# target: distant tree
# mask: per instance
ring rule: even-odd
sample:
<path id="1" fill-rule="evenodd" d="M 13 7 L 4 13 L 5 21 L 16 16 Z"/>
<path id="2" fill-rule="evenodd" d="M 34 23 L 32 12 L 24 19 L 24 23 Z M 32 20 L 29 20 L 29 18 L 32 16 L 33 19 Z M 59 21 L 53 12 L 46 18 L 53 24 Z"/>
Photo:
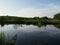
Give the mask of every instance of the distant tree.
<path id="1" fill-rule="evenodd" d="M 43 25 L 44 24 L 48 23 L 47 22 L 48 17 L 46 16 L 41 18 L 42 20 Z"/>
<path id="2" fill-rule="evenodd" d="M 60 13 L 54 15 L 54 19 L 60 19 Z"/>
<path id="3" fill-rule="evenodd" d="M 39 19 L 39 17 L 34 17 L 34 19 Z"/>
<path id="4" fill-rule="evenodd" d="M 48 17 L 46 16 L 44 17 L 41 18 L 43 19 L 48 19 Z"/>

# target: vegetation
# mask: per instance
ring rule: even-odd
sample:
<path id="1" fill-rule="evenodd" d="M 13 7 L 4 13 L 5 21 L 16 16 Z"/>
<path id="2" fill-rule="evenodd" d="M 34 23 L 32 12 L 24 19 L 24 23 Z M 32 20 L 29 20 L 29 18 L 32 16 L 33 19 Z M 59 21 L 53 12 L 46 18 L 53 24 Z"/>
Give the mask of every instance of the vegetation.
<path id="1" fill-rule="evenodd" d="M 60 19 L 60 13 L 54 15 L 54 19 Z"/>
<path id="2" fill-rule="evenodd" d="M 9 16 L 0 16 L 0 24 L 32 24 L 36 25 L 47 24 L 60 24 L 60 13 L 57 14 L 56 15 L 55 13 L 54 18 L 48 18 L 47 16 L 43 17 L 40 18 L 40 17 L 29 18 L 21 17 Z"/>
<path id="3" fill-rule="evenodd" d="M 1 45 L 5 45 L 5 37 L 4 32 L 0 31 L 0 43 Z"/>

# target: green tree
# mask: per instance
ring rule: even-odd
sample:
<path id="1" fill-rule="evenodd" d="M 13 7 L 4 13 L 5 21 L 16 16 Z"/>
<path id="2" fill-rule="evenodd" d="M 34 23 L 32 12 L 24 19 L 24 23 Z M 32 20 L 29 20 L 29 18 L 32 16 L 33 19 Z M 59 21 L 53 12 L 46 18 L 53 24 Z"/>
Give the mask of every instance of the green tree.
<path id="1" fill-rule="evenodd" d="M 0 19 L 0 23 L 4 23 L 5 20 L 4 16 L 1 16 Z"/>
<path id="2" fill-rule="evenodd" d="M 60 13 L 54 15 L 54 19 L 60 19 Z"/>

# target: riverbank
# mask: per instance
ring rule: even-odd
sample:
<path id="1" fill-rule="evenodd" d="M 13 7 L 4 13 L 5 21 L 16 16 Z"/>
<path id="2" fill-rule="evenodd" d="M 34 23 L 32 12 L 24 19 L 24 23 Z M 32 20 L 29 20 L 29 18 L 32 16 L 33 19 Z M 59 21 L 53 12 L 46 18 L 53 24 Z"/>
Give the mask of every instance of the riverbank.
<path id="1" fill-rule="evenodd" d="M 36 25 L 47 24 L 60 24 L 60 20 L 58 19 L 54 19 L 46 17 L 39 18 L 39 17 L 30 18 L 20 17 L 8 16 L 0 16 L 0 24 L 32 24 Z"/>

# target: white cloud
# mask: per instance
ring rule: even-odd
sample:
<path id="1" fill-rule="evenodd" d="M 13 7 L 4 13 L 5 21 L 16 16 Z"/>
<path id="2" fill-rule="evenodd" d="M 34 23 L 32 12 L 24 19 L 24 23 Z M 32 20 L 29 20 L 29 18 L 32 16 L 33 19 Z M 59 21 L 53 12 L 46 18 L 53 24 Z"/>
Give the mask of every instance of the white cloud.
<path id="1" fill-rule="evenodd" d="M 49 4 L 49 5 L 46 5 L 46 7 L 45 8 L 37 8 L 37 9 L 36 8 L 23 8 L 23 9 L 21 9 L 13 13 L 13 12 L 9 13 L 9 12 L 4 12 L 2 14 L 7 14 L 12 16 L 21 16 L 21 17 L 35 17 L 35 16 L 39 16 L 39 17 L 48 16 L 48 17 L 53 17 L 53 15 L 60 12 L 60 6 L 57 5 L 54 5 L 54 4 Z M 0 14 L 1 14 L 1 13 Z"/>
<path id="2" fill-rule="evenodd" d="M 53 15 L 60 12 L 60 6 L 52 4 L 49 4 L 49 6 L 48 4 L 46 8 L 38 8 L 40 9 L 32 8 L 25 8 L 18 11 L 17 11 L 15 15 L 17 16 L 28 17 L 33 17 L 37 16 L 42 17 L 44 16 L 53 17 Z"/>

